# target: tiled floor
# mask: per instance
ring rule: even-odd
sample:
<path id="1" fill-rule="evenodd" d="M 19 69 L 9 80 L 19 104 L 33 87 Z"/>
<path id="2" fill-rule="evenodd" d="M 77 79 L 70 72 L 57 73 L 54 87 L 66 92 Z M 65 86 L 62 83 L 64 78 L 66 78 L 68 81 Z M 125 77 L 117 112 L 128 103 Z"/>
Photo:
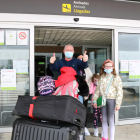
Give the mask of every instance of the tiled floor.
<path id="1" fill-rule="evenodd" d="M 132 125 L 128 125 L 120 126 L 116 126 L 115 131 L 116 132 L 115 135 L 115 140 L 140 140 L 140 124 L 136 124 Z M 93 137 L 93 133 L 94 129 L 93 128 L 89 128 L 89 130 L 91 134 L 90 136 L 86 136 L 86 140 L 101 140 L 101 138 L 99 137 Z M 0 133 L 0 140 L 11 140 L 11 133 Z M 99 128 L 99 132 L 101 132 L 101 128 Z"/>

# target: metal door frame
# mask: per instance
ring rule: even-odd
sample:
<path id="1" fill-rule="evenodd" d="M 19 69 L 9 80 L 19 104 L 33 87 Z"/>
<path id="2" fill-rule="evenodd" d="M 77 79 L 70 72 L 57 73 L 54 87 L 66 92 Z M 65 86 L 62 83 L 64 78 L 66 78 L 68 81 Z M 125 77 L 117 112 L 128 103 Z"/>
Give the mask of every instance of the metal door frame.
<path id="1" fill-rule="evenodd" d="M 133 29 L 129 28 L 131 29 L 115 29 L 114 32 L 114 46 L 115 54 L 114 52 L 115 58 L 115 68 L 117 73 L 119 73 L 119 54 L 118 43 L 119 39 L 118 41 L 118 36 L 120 32 L 123 33 L 139 33 L 140 35 L 140 28 L 138 29 Z M 139 118 L 129 119 L 119 121 L 119 111 L 116 111 L 115 114 L 115 125 L 120 125 L 133 124 L 140 123 L 140 118 L 139 120 L 140 116 Z"/>

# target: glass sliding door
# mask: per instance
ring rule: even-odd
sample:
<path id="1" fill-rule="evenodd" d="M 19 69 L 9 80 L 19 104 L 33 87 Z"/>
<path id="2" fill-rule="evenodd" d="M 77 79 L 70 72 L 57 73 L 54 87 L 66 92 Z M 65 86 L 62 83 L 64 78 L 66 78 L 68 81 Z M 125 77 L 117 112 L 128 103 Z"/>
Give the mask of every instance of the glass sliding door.
<path id="1" fill-rule="evenodd" d="M 107 59 L 107 48 L 87 48 L 87 54 L 89 57 L 88 61 L 88 65 L 90 68 L 94 66 L 92 65 L 96 65 L 93 67 L 95 67 L 93 71 L 93 68 L 92 71 L 93 75 L 95 73 L 100 73 L 100 70 L 104 61 Z"/>
<path id="2" fill-rule="evenodd" d="M 33 75 L 34 71 L 30 66 L 31 63 L 34 64 L 34 59 L 30 59 L 32 55 L 30 51 L 32 47 L 34 52 L 34 47 L 33 42 L 31 43 L 31 33 L 33 30 L 33 37 L 34 35 L 33 27 L 31 32 L 31 27 L 12 26 L 8 27 L 0 25 L 0 131 L 3 132 L 10 132 L 14 121 L 17 117 L 18 116 L 12 116 L 12 111 L 13 111 L 17 101 L 19 95 L 25 95 L 27 96 L 34 95 L 34 84 L 32 84 L 30 79 L 34 80 L 34 74 L 32 77 L 31 71 L 33 71 Z"/>
<path id="3" fill-rule="evenodd" d="M 118 120 L 117 122 L 119 125 L 126 124 L 140 123 L 140 31 L 130 30 L 116 30 L 115 34 L 116 36 L 116 50 L 115 55 L 116 53 L 115 62 L 115 67 L 117 68 L 117 72 L 121 77 L 122 82 L 123 86 L 123 99 L 122 103 L 121 108 L 117 114 L 117 118 Z"/>
<path id="4" fill-rule="evenodd" d="M 111 52 L 110 54 L 111 47 L 109 46 L 84 46 L 83 49 L 83 53 L 86 49 L 87 53 L 88 57 L 89 57 L 88 62 L 88 66 L 90 69 L 92 73 L 92 74 L 99 73 L 100 73 L 101 68 L 104 61 L 108 59 L 112 59 L 110 58 L 111 56 Z M 92 127 L 90 128 L 94 127 L 93 110 L 91 104 L 91 96 L 90 96 L 88 101 L 87 112 L 88 116 L 87 114 L 87 127 Z M 100 120 L 98 126 L 101 126 Z"/>

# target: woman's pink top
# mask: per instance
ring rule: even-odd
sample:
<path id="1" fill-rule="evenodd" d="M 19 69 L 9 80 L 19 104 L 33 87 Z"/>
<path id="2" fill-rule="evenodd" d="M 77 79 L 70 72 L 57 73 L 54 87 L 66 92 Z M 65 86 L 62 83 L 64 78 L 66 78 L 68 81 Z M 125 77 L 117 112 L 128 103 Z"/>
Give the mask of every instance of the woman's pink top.
<path id="1" fill-rule="evenodd" d="M 92 104 L 93 102 L 93 98 L 96 88 L 96 84 L 95 86 L 93 81 L 92 83 L 91 81 L 89 94 L 92 94 Z"/>

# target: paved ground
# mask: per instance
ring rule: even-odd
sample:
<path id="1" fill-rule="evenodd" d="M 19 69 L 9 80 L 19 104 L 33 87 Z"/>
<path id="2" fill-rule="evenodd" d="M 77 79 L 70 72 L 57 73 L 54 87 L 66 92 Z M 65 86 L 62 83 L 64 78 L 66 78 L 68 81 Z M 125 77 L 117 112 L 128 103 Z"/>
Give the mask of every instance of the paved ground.
<path id="1" fill-rule="evenodd" d="M 116 126 L 115 130 L 116 128 L 115 140 L 140 140 L 140 124 L 136 124 L 132 125 L 118 126 Z M 89 128 L 89 130 L 91 134 L 90 136 L 86 136 L 86 140 L 101 140 L 100 136 L 98 137 L 93 137 L 93 128 Z M 11 140 L 11 133 L 0 133 L 0 140 Z M 99 128 L 99 132 L 101 132 L 101 128 Z"/>
<path id="2" fill-rule="evenodd" d="M 116 126 L 115 129 L 116 129 L 115 132 L 115 140 L 140 140 L 140 124 L 136 124 L 134 125 L 130 125 L 120 126 Z M 101 140 L 100 134 L 99 137 L 93 137 L 94 128 L 93 130 L 93 128 L 89 128 L 89 130 L 91 134 L 91 135 L 86 137 L 86 140 Z M 99 133 L 101 133 L 101 128 L 99 128 Z"/>

